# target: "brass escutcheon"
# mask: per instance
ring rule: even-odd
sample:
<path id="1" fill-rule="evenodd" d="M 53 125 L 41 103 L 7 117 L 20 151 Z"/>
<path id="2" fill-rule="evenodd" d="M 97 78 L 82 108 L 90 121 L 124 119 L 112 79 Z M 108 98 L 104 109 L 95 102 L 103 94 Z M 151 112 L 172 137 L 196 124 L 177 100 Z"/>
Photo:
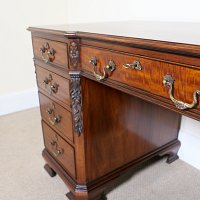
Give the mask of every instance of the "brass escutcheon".
<path id="1" fill-rule="evenodd" d="M 131 64 L 126 63 L 128 64 L 123 64 L 123 67 L 126 68 L 138 70 L 142 70 L 142 67 L 140 62 L 136 60 Z"/>

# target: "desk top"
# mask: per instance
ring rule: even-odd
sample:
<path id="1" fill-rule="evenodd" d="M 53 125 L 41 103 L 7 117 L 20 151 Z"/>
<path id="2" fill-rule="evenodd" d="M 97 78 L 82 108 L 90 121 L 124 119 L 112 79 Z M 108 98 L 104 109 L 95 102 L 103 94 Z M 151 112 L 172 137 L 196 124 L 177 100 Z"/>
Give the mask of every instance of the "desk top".
<path id="1" fill-rule="evenodd" d="M 127 88 L 126 92 L 152 102 L 158 104 L 199 120 L 200 113 L 199 106 L 191 110 L 184 110 L 177 111 L 176 107 L 172 104 L 168 94 L 163 86 L 163 81 L 170 79 L 176 80 L 175 85 L 174 81 L 168 82 L 175 86 L 175 90 L 174 95 L 182 107 L 182 102 L 193 102 L 194 92 L 199 91 L 200 57 L 200 24 L 196 23 L 181 23 L 129 21 L 125 22 L 113 22 L 99 23 L 77 24 L 54 26 L 30 27 L 34 41 L 39 58 L 41 55 L 40 49 L 45 41 L 49 41 L 51 47 L 56 50 L 59 59 L 59 51 L 58 47 L 54 45 L 53 41 L 65 47 L 60 51 L 63 52 L 68 48 L 69 56 L 70 69 L 81 70 L 91 79 L 94 73 L 94 67 L 88 64 L 89 59 L 98 56 L 98 60 L 101 60 L 102 66 L 107 65 L 107 60 L 111 58 L 122 67 L 124 62 L 131 63 L 135 60 L 140 59 L 139 63 L 141 62 L 145 70 L 140 73 L 133 71 L 123 71 L 123 68 L 118 68 L 106 84 L 111 85 L 117 89 Z M 80 54 L 81 68 L 76 68 L 79 56 Z M 80 48 L 81 53 L 77 52 Z M 136 76 L 137 80 L 132 77 Z M 166 75 L 170 75 L 171 79 Z M 37 42 L 38 39 L 42 42 Z M 164 80 L 163 77 L 167 78 Z"/>
<path id="2" fill-rule="evenodd" d="M 200 45 L 200 23 L 178 22 L 158 22 L 136 21 L 123 21 L 119 22 L 103 22 L 93 23 L 71 24 L 60 25 L 46 26 L 39 26 L 36 28 L 30 27 L 29 30 L 42 29 L 48 30 L 52 30 L 69 35 L 84 36 L 89 33 L 97 36 L 103 35 L 119 37 L 123 37 L 138 38 L 163 41 L 169 42 L 173 42 L 187 44 Z"/>

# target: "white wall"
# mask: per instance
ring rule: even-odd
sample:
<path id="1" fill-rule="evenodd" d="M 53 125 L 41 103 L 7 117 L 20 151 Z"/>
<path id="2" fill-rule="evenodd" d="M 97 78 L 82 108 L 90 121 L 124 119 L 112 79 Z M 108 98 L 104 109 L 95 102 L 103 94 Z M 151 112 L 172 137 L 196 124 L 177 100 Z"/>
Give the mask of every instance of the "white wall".
<path id="1" fill-rule="evenodd" d="M 160 0 L 121 0 L 123 1 L 117 0 L 83 0 L 85 1 L 77 0 L 72 1 L 68 0 L 68 7 L 67 12 L 68 22 L 71 23 L 86 22 L 107 21 L 132 20 L 132 19 L 137 20 L 175 21 L 191 21 L 200 22 L 200 16 L 199 12 L 200 0 L 168 0 L 164 1 Z"/>
<path id="2" fill-rule="evenodd" d="M 180 158 L 186 162 L 187 162 L 197 168 L 200 169 L 200 127 L 200 122 L 186 117 L 182 117 L 182 122 L 180 131 L 179 136 L 179 140 L 180 140 L 182 144 L 179 153 Z"/>
<path id="3" fill-rule="evenodd" d="M 28 0 L 7 0 L 2 2 L 1 1 L 0 12 L 0 115 L 19 110 L 34 106 L 39 103 L 35 99 L 37 94 L 36 87 L 36 83 L 33 63 L 32 58 L 33 58 L 31 38 L 31 34 L 25 29 L 29 26 L 49 24 L 61 24 L 66 23 L 67 15 L 67 2 L 64 0 L 54 1 L 56 0 L 36 0 L 32 1 Z"/>
<path id="4" fill-rule="evenodd" d="M 199 13 L 200 1 L 198 0 L 169 0 L 165 1 L 157 0 L 124 0 L 120 1 L 114 0 L 83 0 L 85 1 L 77 0 L 72 1 L 68 0 L 67 15 L 68 23 L 92 22 L 105 21 L 118 21 L 129 20 L 170 21 L 183 21 L 200 22 L 200 11 Z M 179 138 L 182 144 L 179 154 L 180 158 L 183 160 L 200 169 L 200 124 L 199 122 L 183 116 Z"/>

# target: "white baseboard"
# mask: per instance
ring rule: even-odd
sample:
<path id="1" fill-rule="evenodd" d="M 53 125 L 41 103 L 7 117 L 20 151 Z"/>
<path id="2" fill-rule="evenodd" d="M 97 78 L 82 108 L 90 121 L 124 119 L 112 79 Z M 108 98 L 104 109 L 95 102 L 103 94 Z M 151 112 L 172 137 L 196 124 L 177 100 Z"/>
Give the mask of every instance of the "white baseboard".
<path id="1" fill-rule="evenodd" d="M 182 160 L 193 166 L 198 169 L 200 169 L 200 155 L 199 157 L 200 151 L 200 134 L 188 132 L 181 130 L 180 131 L 179 135 L 179 139 L 181 142 L 181 147 L 178 154 L 181 160 Z M 197 131 L 198 133 L 200 129 L 198 129 Z M 200 124 L 199 122 L 199 126 L 200 128 Z"/>
<path id="2" fill-rule="evenodd" d="M 35 88 L 32 89 L 18 92 L 17 92 L 0 96 L 0 116 L 19 111 L 39 106 L 38 95 L 37 89 Z"/>

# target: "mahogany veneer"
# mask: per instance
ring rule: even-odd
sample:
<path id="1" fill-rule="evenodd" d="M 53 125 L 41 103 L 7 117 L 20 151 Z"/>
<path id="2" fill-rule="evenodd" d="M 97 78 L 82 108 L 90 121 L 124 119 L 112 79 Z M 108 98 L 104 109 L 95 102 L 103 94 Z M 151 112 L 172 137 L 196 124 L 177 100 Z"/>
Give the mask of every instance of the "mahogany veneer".
<path id="1" fill-rule="evenodd" d="M 75 170 L 74 153 L 74 149 L 52 129 L 44 122 L 42 122 L 44 138 L 44 141 L 45 147 L 54 158 L 57 161 L 68 171 L 68 173 L 74 177 L 75 177 Z M 59 156 L 59 151 L 61 152 Z M 55 142 L 54 144 L 52 143 Z"/>
<path id="2" fill-rule="evenodd" d="M 55 58 L 51 60 L 51 62 L 64 68 L 68 68 L 68 64 L 67 51 L 67 45 L 64 43 L 57 42 L 50 40 L 45 39 L 36 37 L 34 37 L 33 40 L 33 45 L 34 53 L 36 58 L 41 59 L 41 54 L 40 49 L 44 44 L 44 47 L 47 43 L 51 49 L 52 47 L 55 51 Z"/>
<path id="3" fill-rule="evenodd" d="M 68 110 L 64 108 L 46 96 L 40 93 L 39 92 L 39 96 L 41 108 L 41 115 L 43 119 L 46 122 L 50 125 L 54 125 L 53 126 L 56 130 L 58 132 L 64 137 L 73 141 L 72 119 L 71 112 Z M 59 117 L 60 115 L 60 120 L 59 122 L 54 124 L 55 117 Z M 49 111 L 47 110 L 50 109 Z"/>
<path id="4" fill-rule="evenodd" d="M 135 38 L 131 27 L 138 27 L 130 23 L 119 24 L 121 23 L 101 24 L 71 25 L 64 27 L 29 28 L 32 34 L 34 57 L 39 94 L 45 148 L 42 154 L 46 162 L 45 169 L 52 177 L 58 174 L 68 187 L 70 191 L 67 195 L 68 199 L 75 200 L 101 200 L 106 199 L 104 191 L 111 185 L 116 178 L 139 164 L 156 156 L 168 156 L 167 162 L 171 163 L 178 158 L 177 153 L 180 147 L 178 136 L 181 114 L 200 120 L 200 107 L 198 100 L 200 85 L 200 45 L 185 44 L 146 39 Z M 127 34 L 120 30 L 113 27 L 120 26 L 127 29 Z"/>
<path id="5" fill-rule="evenodd" d="M 69 80 L 66 79 L 50 71 L 44 69 L 38 66 L 36 66 L 36 72 L 38 88 L 41 92 L 45 93 L 46 95 L 50 97 L 54 97 L 59 100 L 66 104 L 70 104 L 69 87 Z M 55 92 L 51 91 L 51 85 L 56 85 L 57 87 L 57 91 Z M 49 82 L 49 84 L 45 84 L 44 81 L 49 78 L 51 79 Z"/>

